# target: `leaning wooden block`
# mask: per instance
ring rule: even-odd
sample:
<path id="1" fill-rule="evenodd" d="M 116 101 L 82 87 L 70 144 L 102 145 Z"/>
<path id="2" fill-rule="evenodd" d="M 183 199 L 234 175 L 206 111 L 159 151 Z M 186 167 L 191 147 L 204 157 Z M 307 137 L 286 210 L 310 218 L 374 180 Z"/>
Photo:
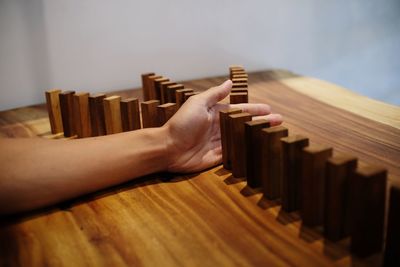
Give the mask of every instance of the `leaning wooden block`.
<path id="1" fill-rule="evenodd" d="M 157 107 L 157 111 L 159 122 L 159 126 L 161 126 L 165 124 L 176 112 L 177 111 L 177 107 L 176 103 L 168 103 L 160 105 Z"/>
<path id="2" fill-rule="evenodd" d="M 74 116 L 73 114 L 74 120 L 74 128 L 76 131 L 78 138 L 83 138 L 92 136 L 91 135 L 90 115 L 89 106 L 89 93 L 78 93 L 73 95 L 73 108 Z"/>
<path id="3" fill-rule="evenodd" d="M 282 152 L 282 193 L 281 197 L 283 210 L 287 212 L 291 212 L 295 211 L 299 209 L 301 200 L 300 196 L 301 192 L 300 186 L 301 186 L 300 178 L 302 171 L 301 172 L 302 160 L 302 152 L 303 148 L 309 145 L 309 139 L 303 136 L 299 135 L 293 135 L 287 137 L 281 138 Z"/>
<path id="4" fill-rule="evenodd" d="M 154 79 L 154 89 L 155 87 L 156 98 L 154 99 L 160 100 L 160 104 L 162 100 L 161 99 L 161 83 L 169 81 L 169 79 L 165 77 L 159 77 L 161 78 Z"/>
<path id="5" fill-rule="evenodd" d="M 230 65 L 229 67 L 230 73 L 231 71 L 240 70 L 244 70 L 243 66 L 239 65 Z"/>
<path id="6" fill-rule="evenodd" d="M 139 104 L 139 100 L 136 98 L 129 98 L 121 101 L 121 108 L 122 130 L 125 131 L 129 131 L 136 130 L 141 128 L 140 115 Z"/>
<path id="7" fill-rule="evenodd" d="M 144 128 L 158 127 L 159 124 L 157 114 L 157 106 L 161 105 L 159 100 L 149 100 L 151 101 L 146 101 L 141 103 L 142 123 Z"/>
<path id="8" fill-rule="evenodd" d="M 62 91 L 58 89 L 53 89 L 55 90 L 49 90 L 45 92 L 46 98 L 47 107 L 49 118 L 51 129 L 52 134 L 55 134 L 63 132 L 63 126 L 61 114 L 59 95 Z"/>
<path id="9" fill-rule="evenodd" d="M 302 156 L 302 169 L 301 182 L 302 186 L 301 195 L 302 200 L 301 203 L 301 215 L 304 225 L 309 226 L 315 226 L 323 224 L 324 214 L 324 207 L 325 175 L 325 170 L 326 162 L 332 155 L 332 148 L 321 145 L 312 145 L 303 149 Z"/>
<path id="10" fill-rule="evenodd" d="M 261 133 L 261 129 L 270 127 L 270 123 L 266 120 L 262 119 L 258 119 L 260 120 L 249 121 L 245 123 L 245 131 L 246 153 L 246 174 L 248 187 L 249 186 L 254 188 L 262 186 L 262 174 L 261 176 L 262 162 L 261 144 L 262 142 Z"/>
<path id="11" fill-rule="evenodd" d="M 60 106 L 62 119 L 64 134 L 65 137 L 71 137 L 75 135 L 76 135 L 74 119 L 73 114 L 74 114 L 73 107 L 73 96 L 75 93 L 75 91 L 65 91 L 59 94 L 59 96 Z"/>
<path id="12" fill-rule="evenodd" d="M 248 88 L 246 87 L 242 88 L 233 88 L 231 89 L 231 93 L 244 93 L 248 94 Z"/>
<path id="13" fill-rule="evenodd" d="M 246 84 L 248 83 L 248 79 L 246 78 L 240 78 L 234 77 L 232 78 L 232 82 L 233 84 L 240 83 L 246 83 Z"/>
<path id="14" fill-rule="evenodd" d="M 168 103 L 170 102 L 168 98 L 168 86 L 175 85 L 177 84 L 174 82 L 169 81 L 165 81 L 160 83 L 160 89 L 161 97 L 160 102 L 161 104 Z"/>
<path id="15" fill-rule="evenodd" d="M 246 161 L 245 163 L 246 157 L 245 150 L 246 148 L 245 143 L 244 128 L 245 130 L 244 122 L 251 121 L 252 117 L 249 113 L 239 113 L 235 114 L 229 115 L 229 120 L 228 124 L 230 125 L 230 131 L 232 143 L 232 151 L 231 149 L 232 155 L 231 161 L 232 167 L 232 175 L 235 177 L 245 177 L 246 171 Z"/>
<path id="16" fill-rule="evenodd" d="M 175 97 L 177 106 L 179 109 L 182 106 L 185 100 L 184 97 L 185 93 L 188 93 L 193 92 L 193 89 L 185 88 L 187 89 L 180 89 L 175 91 L 176 95 Z"/>
<path id="17" fill-rule="evenodd" d="M 122 132 L 121 106 L 121 97 L 119 96 L 111 96 L 103 99 L 105 100 L 103 102 L 104 106 L 105 122 L 106 127 L 106 131 L 107 135 L 109 134 L 113 134 Z"/>
<path id="18" fill-rule="evenodd" d="M 244 78 L 248 79 L 248 74 L 244 73 L 236 73 L 232 75 L 231 78 L 231 79 L 240 78 Z"/>
<path id="19" fill-rule="evenodd" d="M 384 259 L 384 266 L 400 266 L 400 211 L 400 187 L 396 186 L 392 186 L 390 191 L 389 210 L 387 229 L 386 240 L 385 252 Z"/>
<path id="20" fill-rule="evenodd" d="M 351 237 L 351 251 L 356 255 L 360 257 L 365 257 L 382 250 L 383 246 L 383 234 L 385 207 L 385 201 L 387 177 L 387 171 L 383 168 L 371 166 L 358 167 L 353 174 L 351 184 L 351 212 L 352 216 Z"/>
<path id="21" fill-rule="evenodd" d="M 182 104 L 181 102 L 181 105 L 185 102 L 191 97 L 199 93 L 197 92 L 186 92 L 188 93 L 184 93 L 184 100 Z"/>
<path id="22" fill-rule="evenodd" d="M 231 93 L 230 96 L 230 104 L 248 103 L 248 93 L 244 92 L 238 92 L 236 93 Z"/>
<path id="23" fill-rule="evenodd" d="M 247 90 L 248 86 L 248 83 L 234 83 L 233 85 L 232 83 L 232 88 L 246 88 Z"/>
<path id="24" fill-rule="evenodd" d="M 106 134 L 106 130 L 104 112 L 104 108 L 103 101 L 106 96 L 105 94 L 98 94 L 93 96 L 89 96 L 90 122 L 91 120 L 91 136 L 101 136 Z"/>
<path id="25" fill-rule="evenodd" d="M 150 89 L 149 80 L 149 76 L 153 76 L 156 74 L 154 73 L 146 73 L 141 75 L 142 83 L 142 89 L 143 97 L 144 101 L 150 100 L 150 95 L 149 91 Z"/>
<path id="26" fill-rule="evenodd" d="M 351 218 L 349 202 L 350 204 L 350 179 L 357 166 L 357 158 L 347 155 L 339 155 L 328 159 L 326 166 L 325 192 L 324 233 L 325 237 L 332 241 L 337 241 L 349 235 L 350 231 L 350 220 Z"/>
<path id="27" fill-rule="evenodd" d="M 282 150 L 281 143 L 280 139 L 284 137 L 288 136 L 288 129 L 282 126 L 274 126 L 266 129 L 262 129 L 261 133 L 262 143 L 261 141 L 262 149 L 262 164 L 261 162 L 262 170 L 261 169 L 262 177 L 262 184 L 263 192 L 266 198 L 273 200 L 278 198 L 281 196 L 282 164 Z"/>
<path id="28" fill-rule="evenodd" d="M 161 78 L 162 78 L 162 76 L 156 75 L 149 75 L 148 78 L 148 96 L 149 100 L 156 100 L 157 98 L 157 94 L 155 86 L 155 80 Z"/>
<path id="29" fill-rule="evenodd" d="M 231 155 L 232 143 L 230 131 L 229 119 L 229 115 L 234 114 L 240 113 L 243 112 L 239 109 L 230 109 L 221 111 L 220 112 L 219 116 L 220 120 L 221 142 L 222 150 L 222 157 L 223 165 L 225 169 L 230 170 L 231 168 Z"/>
<path id="30" fill-rule="evenodd" d="M 244 70 L 233 70 L 235 71 L 231 71 L 230 74 L 230 79 L 231 79 L 237 75 L 247 74 L 246 73 Z"/>
<path id="31" fill-rule="evenodd" d="M 176 91 L 182 89 L 184 89 L 184 85 L 182 84 L 176 84 L 168 86 L 167 91 L 167 102 L 172 103 L 177 103 L 176 96 Z"/>

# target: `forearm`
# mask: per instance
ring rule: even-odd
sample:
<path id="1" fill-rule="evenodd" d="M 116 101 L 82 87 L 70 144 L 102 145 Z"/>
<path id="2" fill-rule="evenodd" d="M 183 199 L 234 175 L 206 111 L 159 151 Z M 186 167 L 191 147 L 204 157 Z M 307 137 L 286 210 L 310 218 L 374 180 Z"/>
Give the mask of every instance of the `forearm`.
<path id="1" fill-rule="evenodd" d="M 36 208 L 54 203 L 126 181 L 134 178 L 166 169 L 167 137 L 165 128 L 151 128 L 125 133 L 100 137 L 75 140 L 16 139 L 12 140 L 0 140 L 0 213 L 9 213 Z"/>

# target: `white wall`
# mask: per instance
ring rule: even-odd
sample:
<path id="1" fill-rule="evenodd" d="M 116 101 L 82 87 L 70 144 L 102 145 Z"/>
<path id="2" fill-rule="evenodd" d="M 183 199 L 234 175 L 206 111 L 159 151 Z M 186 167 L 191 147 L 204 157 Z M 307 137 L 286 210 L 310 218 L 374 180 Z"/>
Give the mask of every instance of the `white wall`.
<path id="1" fill-rule="evenodd" d="M 400 104 L 400 0 L 347 0 L 227 1 L 206 0 L 198 1 L 173 0 L 169 1 L 93 0 L 0 0 L 0 110 L 37 103 L 44 102 L 43 91 L 49 88 L 58 87 L 64 89 L 87 90 L 91 92 L 129 88 L 140 85 L 140 73 L 154 71 L 176 80 L 188 79 L 225 74 L 229 64 L 242 64 L 249 70 L 259 70 L 269 68 L 285 68 L 298 73 L 317 77 L 337 83 L 367 95 Z"/>

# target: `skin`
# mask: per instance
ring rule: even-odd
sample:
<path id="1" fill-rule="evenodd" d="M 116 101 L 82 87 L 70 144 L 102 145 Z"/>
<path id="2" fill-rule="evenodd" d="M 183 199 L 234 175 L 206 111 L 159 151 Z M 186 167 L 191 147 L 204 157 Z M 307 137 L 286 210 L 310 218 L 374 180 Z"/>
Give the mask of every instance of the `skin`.
<path id="1" fill-rule="evenodd" d="M 35 209 L 53 204 L 149 174 L 164 171 L 183 173 L 199 171 L 221 163 L 222 157 L 219 123 L 219 111 L 230 108 L 239 108 L 255 116 L 265 116 L 273 126 L 282 123 L 282 117 L 278 114 L 270 114 L 270 107 L 265 104 L 241 104 L 233 105 L 217 103 L 229 95 L 232 84 L 229 80 L 219 86 L 214 87 L 200 94 L 191 97 L 163 127 L 145 129 L 106 136 L 72 140 L 51 140 L 38 138 L 12 139 L 0 138 L 0 214 L 8 214 Z"/>

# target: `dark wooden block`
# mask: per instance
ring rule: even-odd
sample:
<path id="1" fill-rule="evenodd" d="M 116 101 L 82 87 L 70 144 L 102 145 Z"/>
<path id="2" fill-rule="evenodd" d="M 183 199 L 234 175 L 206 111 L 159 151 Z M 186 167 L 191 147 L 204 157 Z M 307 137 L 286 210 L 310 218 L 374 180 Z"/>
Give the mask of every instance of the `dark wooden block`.
<path id="1" fill-rule="evenodd" d="M 301 182 L 302 186 L 301 197 L 302 198 L 301 205 L 301 214 L 304 225 L 312 227 L 323 224 L 324 214 L 324 207 L 325 175 L 325 170 L 326 162 L 332 155 L 332 148 L 321 145 L 312 145 L 303 149 L 302 156 L 302 169 Z"/>
<path id="2" fill-rule="evenodd" d="M 220 112 L 219 116 L 220 120 L 221 142 L 222 150 L 222 157 L 223 165 L 225 169 L 230 170 L 231 168 L 231 155 L 232 143 L 230 131 L 229 116 L 229 115 L 234 114 L 240 113 L 243 112 L 239 109 L 230 109 L 221 111 Z"/>
<path id="3" fill-rule="evenodd" d="M 184 89 L 184 85 L 182 84 L 174 84 L 176 85 L 172 85 L 168 86 L 167 91 L 167 98 L 169 103 L 177 103 L 176 96 L 176 91 L 182 89 Z"/>
<path id="4" fill-rule="evenodd" d="M 248 83 L 234 83 L 233 85 L 232 83 L 232 88 L 248 88 Z"/>
<path id="5" fill-rule="evenodd" d="M 246 150 L 245 141 L 245 129 L 244 122 L 251 121 L 252 117 L 249 113 L 239 113 L 237 114 L 233 114 L 229 115 L 230 135 L 231 133 L 232 147 L 231 151 L 232 153 L 231 163 L 232 169 L 232 175 L 235 177 L 245 177 L 246 171 L 246 155 L 245 148 Z"/>
<path id="6" fill-rule="evenodd" d="M 230 96 L 230 104 L 248 103 L 248 93 L 244 92 L 238 92 L 236 93 L 231 93 Z"/>
<path id="7" fill-rule="evenodd" d="M 160 104 L 162 100 L 161 99 L 161 83 L 169 81 L 169 79 L 165 77 L 161 77 L 161 78 L 154 79 L 154 85 L 156 96 L 156 98 L 154 99 L 160 100 Z"/>
<path id="8" fill-rule="evenodd" d="M 159 122 L 159 126 L 161 126 L 165 124 L 176 112 L 177 111 L 177 107 L 176 103 L 165 103 L 167 104 L 160 105 L 157 107 L 157 111 Z"/>
<path id="9" fill-rule="evenodd" d="M 83 138 L 92 136 L 91 135 L 90 115 L 89 106 L 89 93 L 85 93 L 81 92 L 83 93 L 78 93 L 73 95 L 73 108 L 74 116 L 73 114 L 74 120 L 74 128 L 76 131 L 78 138 Z"/>
<path id="10" fill-rule="evenodd" d="M 199 93 L 197 92 L 186 92 L 188 93 L 184 93 L 184 100 L 182 104 L 181 102 L 181 105 L 186 102 L 189 98 Z"/>
<path id="11" fill-rule="evenodd" d="M 266 198 L 273 200 L 278 198 L 281 196 L 282 164 L 282 148 L 280 138 L 288 136 L 288 129 L 282 126 L 274 126 L 266 129 L 262 129 L 261 133 L 262 143 L 261 141 L 262 149 L 262 171 L 261 169 L 262 177 L 262 184 L 263 192 Z"/>
<path id="12" fill-rule="evenodd" d="M 136 98 L 129 98 L 121 101 L 121 108 L 122 130 L 125 131 L 129 131 L 136 130 L 141 128 L 140 115 L 139 104 L 139 100 Z"/>
<path id="13" fill-rule="evenodd" d="M 299 135 L 293 135 L 287 137 L 281 138 L 282 152 L 282 193 L 281 197 L 283 210 L 287 212 L 292 212 L 298 210 L 300 207 L 301 197 L 300 199 L 301 192 L 300 183 L 302 160 L 302 152 L 303 148 L 309 145 L 309 139 L 303 136 Z"/>
<path id="14" fill-rule="evenodd" d="M 179 109 L 182 106 L 185 100 L 184 97 L 185 93 L 188 93 L 193 92 L 193 89 L 185 88 L 187 89 L 180 89 L 175 91 L 176 95 L 175 97 L 177 106 Z"/>
<path id="15" fill-rule="evenodd" d="M 388 220 L 387 229 L 386 242 L 384 260 L 384 267 L 395 266 L 400 266 L 400 205 L 400 187 L 396 186 L 392 186 L 390 191 L 389 208 Z"/>
<path id="16" fill-rule="evenodd" d="M 61 114 L 59 95 L 62 91 L 58 89 L 53 89 L 55 90 L 49 90 L 45 92 L 46 98 L 47 109 L 50 123 L 51 129 L 52 134 L 55 134 L 63 132 L 63 126 Z"/>
<path id="17" fill-rule="evenodd" d="M 149 76 L 153 76 L 156 74 L 154 73 L 146 73 L 141 75 L 142 83 L 142 89 L 143 97 L 144 101 L 150 100 L 149 95 Z"/>
<path id="18" fill-rule="evenodd" d="M 105 94 L 98 94 L 93 96 L 89 96 L 89 108 L 90 112 L 91 130 L 91 136 L 101 136 L 106 134 L 105 122 L 103 101 L 106 96 Z"/>
<path id="19" fill-rule="evenodd" d="M 64 134 L 65 137 L 71 137 L 77 134 L 76 133 L 74 126 L 73 109 L 73 96 L 75 93 L 75 91 L 65 91 L 59 94 L 59 96 L 61 113 L 63 126 Z"/>
<path id="20" fill-rule="evenodd" d="M 159 100 L 149 100 L 151 101 L 146 101 L 141 103 L 142 123 L 144 128 L 158 127 L 159 123 L 158 124 L 157 110 L 157 106 L 161 105 Z"/>
<path id="21" fill-rule="evenodd" d="M 231 93 L 244 93 L 248 94 L 248 88 L 246 87 L 244 88 L 233 88 L 231 89 Z"/>
<path id="22" fill-rule="evenodd" d="M 248 83 L 248 79 L 246 78 L 240 78 L 234 77 L 232 78 L 232 82 L 233 84 L 238 83 L 246 83 L 246 84 Z"/>
<path id="23" fill-rule="evenodd" d="M 103 102 L 104 108 L 104 113 L 106 130 L 106 134 L 108 135 L 122 132 L 121 106 L 121 97 L 119 96 L 114 95 L 109 97 L 104 98 Z"/>
<path id="24" fill-rule="evenodd" d="M 149 75 L 148 78 L 148 94 L 149 100 L 158 100 L 157 98 L 157 94 L 155 86 L 155 80 L 161 78 L 162 78 L 162 76 L 156 75 Z"/>
<path id="25" fill-rule="evenodd" d="M 351 252 L 360 257 L 365 257 L 382 250 L 383 246 L 383 234 L 385 207 L 385 201 L 387 177 L 387 171 L 383 168 L 372 166 L 363 166 L 358 168 L 353 174 L 351 182 L 351 212 L 352 216 L 351 237 Z"/>
<path id="26" fill-rule="evenodd" d="M 171 102 L 168 98 L 168 86 L 175 85 L 177 84 L 174 82 L 169 81 L 165 81 L 160 83 L 160 90 L 161 96 L 160 103 L 162 104 Z"/>
<path id="27" fill-rule="evenodd" d="M 250 121 L 245 123 L 245 131 L 246 153 L 246 169 L 247 185 L 254 188 L 262 186 L 262 177 L 261 173 L 262 165 L 261 167 L 262 162 L 261 143 L 262 145 L 261 129 L 270 127 L 270 123 L 264 119 L 260 119 L 258 120 Z"/>
<path id="28" fill-rule="evenodd" d="M 339 155 L 328 159 L 326 166 L 325 193 L 324 232 L 325 237 L 332 241 L 337 241 L 349 235 L 350 231 L 350 221 L 351 217 L 350 210 L 350 179 L 357 166 L 357 158 L 347 155 Z"/>

